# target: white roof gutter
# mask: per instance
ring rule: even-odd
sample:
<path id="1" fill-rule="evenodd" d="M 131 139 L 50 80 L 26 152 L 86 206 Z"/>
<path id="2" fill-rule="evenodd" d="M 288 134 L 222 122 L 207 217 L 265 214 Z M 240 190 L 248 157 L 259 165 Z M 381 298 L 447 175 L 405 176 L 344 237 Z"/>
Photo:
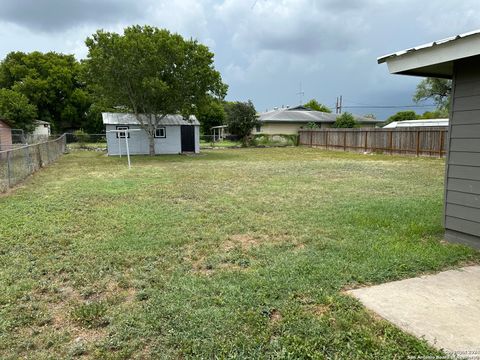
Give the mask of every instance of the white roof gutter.
<path id="1" fill-rule="evenodd" d="M 380 57 L 377 60 L 378 64 L 386 62 L 391 74 L 402 74 L 428 76 L 448 77 L 452 75 L 453 69 L 453 61 L 473 56 L 480 54 L 480 29 L 472 32 L 464 34 L 401 51 Z"/>

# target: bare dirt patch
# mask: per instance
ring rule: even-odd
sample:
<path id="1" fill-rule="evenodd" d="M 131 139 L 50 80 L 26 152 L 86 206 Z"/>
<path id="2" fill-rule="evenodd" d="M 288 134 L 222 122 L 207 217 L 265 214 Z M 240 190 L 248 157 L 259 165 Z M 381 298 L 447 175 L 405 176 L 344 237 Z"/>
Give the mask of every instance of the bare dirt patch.
<path id="1" fill-rule="evenodd" d="M 283 318 L 283 317 L 278 309 L 273 309 L 270 314 L 270 322 L 273 324 L 279 323 Z"/>
<path id="2" fill-rule="evenodd" d="M 69 333 L 72 338 L 72 343 L 94 343 L 106 337 L 107 333 L 106 328 L 85 328 L 75 323 L 71 318 L 70 313 L 72 306 L 84 302 L 83 297 L 74 289 L 68 286 L 60 289 L 62 296 L 60 301 L 50 305 L 49 307 L 49 311 L 52 317 L 52 327 L 57 331 L 65 331 Z"/>
<path id="3" fill-rule="evenodd" d="M 248 250 L 259 245 L 268 241 L 268 237 L 261 235 L 254 236 L 247 234 L 237 234 L 229 237 L 221 246 L 222 250 L 226 251 L 230 251 L 238 247 L 244 250 Z"/>
<path id="4" fill-rule="evenodd" d="M 64 284 L 53 286 L 48 289 L 39 289 L 32 294 L 35 300 L 45 305 L 49 321 L 40 326 L 36 326 L 30 329 L 32 333 L 38 333 L 47 332 L 56 333 L 61 332 L 67 334 L 70 339 L 70 346 L 73 348 L 79 347 L 89 349 L 93 344 L 103 341 L 108 335 L 107 323 L 101 326 L 84 326 L 76 321 L 72 316 L 72 310 L 79 306 L 95 302 L 99 302 L 109 304 L 121 305 L 134 303 L 137 291 L 133 287 L 123 288 L 115 281 L 111 280 L 102 286 L 100 291 L 88 296 L 82 295 L 80 291 L 68 285 Z"/>
<path id="5" fill-rule="evenodd" d="M 282 234 L 257 234 L 253 235 L 249 234 L 237 234 L 229 236 L 227 240 L 221 245 L 221 249 L 228 252 L 234 249 L 239 248 L 243 251 L 247 251 L 258 246 L 262 245 L 283 244 L 288 243 L 293 244 L 296 248 L 301 249 L 305 245 L 299 242 L 291 235 L 287 233 Z"/>
<path id="6" fill-rule="evenodd" d="M 211 276 L 217 271 L 246 271 L 249 267 L 249 252 L 263 245 L 288 245 L 289 249 L 296 250 L 304 249 L 305 245 L 287 233 L 271 235 L 261 234 L 240 234 L 230 235 L 213 250 L 206 251 L 205 249 L 197 248 L 193 245 L 189 245 L 185 247 L 184 254 L 182 259 L 185 263 L 189 264 L 195 273 L 207 276 Z"/>
<path id="7" fill-rule="evenodd" d="M 310 305 L 306 305 L 304 306 L 304 310 L 308 313 L 315 315 L 313 316 L 321 317 L 330 312 L 331 308 L 330 305 L 320 304 L 314 304 Z"/>

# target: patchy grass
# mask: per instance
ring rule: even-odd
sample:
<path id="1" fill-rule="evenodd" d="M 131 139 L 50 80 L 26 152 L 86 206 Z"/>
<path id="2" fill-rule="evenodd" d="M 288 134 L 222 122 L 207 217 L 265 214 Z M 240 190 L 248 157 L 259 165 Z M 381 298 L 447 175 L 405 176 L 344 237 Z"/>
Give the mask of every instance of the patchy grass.
<path id="1" fill-rule="evenodd" d="M 444 164 L 442 160 L 359 155 L 302 148 L 207 150 L 200 156 L 132 157 L 133 170 L 126 170 L 126 158 L 109 158 L 98 152 L 75 151 L 28 179 L 25 184 L 0 198 L 0 359 L 33 358 L 215 358 L 323 358 L 376 359 L 438 354 L 423 342 L 372 316 L 355 300 L 343 294 L 344 289 L 414 276 L 479 261 L 479 254 L 467 248 L 442 242 L 441 220 Z"/>

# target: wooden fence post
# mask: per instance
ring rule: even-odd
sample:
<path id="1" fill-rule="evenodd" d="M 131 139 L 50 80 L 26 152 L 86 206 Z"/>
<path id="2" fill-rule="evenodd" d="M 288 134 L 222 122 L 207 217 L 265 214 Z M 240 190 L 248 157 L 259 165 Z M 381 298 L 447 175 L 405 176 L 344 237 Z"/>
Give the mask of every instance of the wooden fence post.
<path id="1" fill-rule="evenodd" d="M 442 158 L 443 152 L 443 147 L 445 131 L 444 130 L 440 130 L 440 136 L 439 153 L 439 157 Z"/>
<path id="2" fill-rule="evenodd" d="M 393 154 L 393 141 L 392 136 L 393 138 L 393 132 L 391 131 L 389 131 L 389 144 L 388 146 L 390 150 L 390 154 Z"/>
<path id="3" fill-rule="evenodd" d="M 368 148 L 367 150 L 368 142 L 368 131 L 365 131 L 365 145 L 364 143 L 365 152 L 367 152 Z"/>
<path id="4" fill-rule="evenodd" d="M 344 151 L 346 151 L 346 135 L 347 131 L 345 129 L 344 131 L 344 136 L 343 143 Z"/>
<path id="5" fill-rule="evenodd" d="M 328 150 L 328 142 L 329 136 L 328 135 L 329 133 L 326 129 L 326 143 L 325 141 L 326 150 Z"/>
<path id="6" fill-rule="evenodd" d="M 310 147 L 314 146 L 313 145 L 313 130 L 310 130 Z"/>
<path id="7" fill-rule="evenodd" d="M 420 132 L 418 129 L 416 132 L 416 156 L 418 157 L 420 153 Z"/>

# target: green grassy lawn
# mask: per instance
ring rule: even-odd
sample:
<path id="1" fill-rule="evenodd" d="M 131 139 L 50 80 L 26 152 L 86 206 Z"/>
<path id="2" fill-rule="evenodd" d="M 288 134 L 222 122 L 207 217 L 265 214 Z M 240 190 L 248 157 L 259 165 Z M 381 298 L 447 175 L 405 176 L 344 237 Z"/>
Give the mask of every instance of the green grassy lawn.
<path id="1" fill-rule="evenodd" d="M 444 164 L 442 160 L 359 155 L 302 148 L 208 150 L 197 156 L 132 157 L 133 168 L 128 172 L 125 158 L 107 157 L 100 152 L 74 151 L 28 179 L 23 185 L 0 198 L 0 359 L 107 358 L 278 358 L 375 359 L 437 354 L 427 344 L 404 333 L 366 311 L 359 302 L 344 294 L 344 289 L 408 277 L 480 261 L 479 254 L 467 248 L 443 243 L 441 222 Z"/>

